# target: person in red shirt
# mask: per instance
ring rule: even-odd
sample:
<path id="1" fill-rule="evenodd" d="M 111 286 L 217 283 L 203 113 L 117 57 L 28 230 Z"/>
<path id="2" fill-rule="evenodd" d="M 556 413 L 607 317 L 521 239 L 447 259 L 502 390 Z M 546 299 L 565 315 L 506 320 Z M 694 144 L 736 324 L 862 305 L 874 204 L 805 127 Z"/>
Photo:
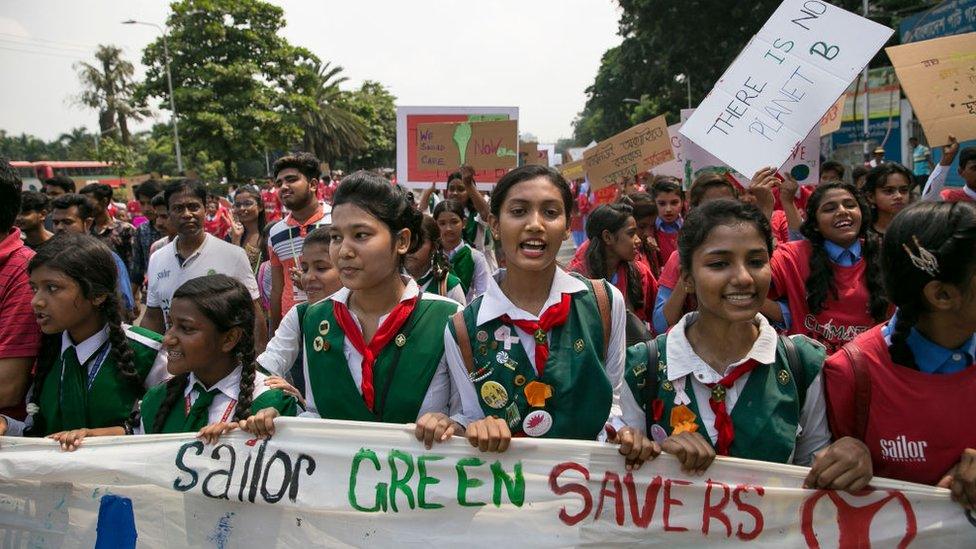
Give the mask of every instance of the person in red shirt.
<path id="1" fill-rule="evenodd" d="M 229 232 L 233 224 L 230 214 L 227 209 L 220 202 L 217 196 L 212 195 L 207 198 L 206 214 L 204 224 L 205 231 L 221 239 L 225 239 Z"/>
<path id="2" fill-rule="evenodd" d="M 282 218 L 282 205 L 278 193 L 279 190 L 275 181 L 272 178 L 261 191 L 261 198 L 265 208 L 267 223 L 278 221 Z"/>
<path id="3" fill-rule="evenodd" d="M 658 259 L 660 264 L 664 264 L 677 248 L 677 237 L 683 223 L 683 215 L 685 207 L 684 196 L 679 182 L 673 178 L 667 177 L 659 177 L 652 185 L 651 192 L 658 210 L 658 215 L 655 227 L 655 238 L 658 245 Z"/>
<path id="4" fill-rule="evenodd" d="M 869 447 L 875 475 L 950 488 L 953 498 L 969 510 L 976 508 L 976 427 L 971 414 L 976 379 L 976 205 L 923 202 L 907 208 L 894 218 L 885 235 L 880 261 L 889 298 L 898 310 L 891 320 L 860 335 L 825 362 L 824 374 L 830 426 L 834 437 L 852 436 L 861 440 Z"/>
<path id="5" fill-rule="evenodd" d="M 889 307 L 883 294 L 877 258 L 878 239 L 867 237 L 870 210 L 864 200 L 851 184 L 835 182 L 819 185 L 810 198 L 801 230 L 806 240 L 783 243 L 776 248 L 771 261 L 774 285 L 770 292 L 770 300 L 786 298 L 788 305 L 788 318 L 779 307 L 765 306 L 764 311 L 773 321 L 790 326 L 786 333 L 806 335 L 824 344 L 830 353 L 887 317 Z"/>
<path id="6" fill-rule="evenodd" d="M 586 227 L 589 245 L 584 259 L 570 263 L 569 270 L 590 278 L 605 279 L 616 286 L 623 294 L 627 308 L 646 324 L 650 322 L 658 284 L 646 263 L 636 258 L 641 242 L 629 198 L 624 201 L 599 206 L 590 213 Z"/>
<path id="7" fill-rule="evenodd" d="M 0 316 L 3 320 L 0 324 L 0 413 L 22 421 L 26 415 L 24 400 L 32 367 L 40 351 L 41 333 L 31 306 L 32 294 L 26 267 L 35 252 L 23 244 L 20 230 L 13 225 L 21 207 L 22 182 L 5 159 L 0 158 Z"/>
<path id="8" fill-rule="evenodd" d="M 968 147 L 963 149 L 959 153 L 959 163 L 958 172 L 965 182 L 965 186 L 958 188 L 945 189 L 941 191 L 940 196 L 943 201 L 951 202 L 956 201 L 965 201 L 972 202 L 976 201 L 976 147 Z"/>

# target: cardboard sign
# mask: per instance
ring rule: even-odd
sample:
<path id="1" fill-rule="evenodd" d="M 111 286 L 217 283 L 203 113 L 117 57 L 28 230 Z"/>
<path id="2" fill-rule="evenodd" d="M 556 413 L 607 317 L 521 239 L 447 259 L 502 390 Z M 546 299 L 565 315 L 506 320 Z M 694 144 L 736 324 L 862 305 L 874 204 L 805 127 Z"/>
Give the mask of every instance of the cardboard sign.
<path id="1" fill-rule="evenodd" d="M 930 146 L 946 145 L 948 135 L 953 135 L 960 141 L 976 138 L 976 31 L 967 34 L 952 36 L 886 48 L 904 92 L 912 104 L 915 113 L 923 127 Z"/>
<path id="2" fill-rule="evenodd" d="M 414 189 L 428 189 L 433 182 L 444 183 L 451 172 L 456 170 L 459 166 L 450 166 L 446 169 L 421 168 L 418 156 L 418 125 L 428 123 L 473 122 L 508 120 L 518 121 L 518 107 L 473 107 L 421 106 L 397 106 L 396 171 L 398 184 Z M 508 170 L 508 168 L 495 170 L 476 170 L 475 179 L 480 190 L 489 190 Z"/>
<path id="3" fill-rule="evenodd" d="M 521 159 L 521 165 L 534 165 L 549 166 L 549 160 L 547 151 L 539 148 L 538 142 L 524 142 L 520 141 L 519 148 L 519 155 Z"/>
<path id="4" fill-rule="evenodd" d="M 684 154 L 684 141 L 679 132 L 681 124 L 679 123 L 668 126 L 668 133 L 671 147 L 674 159 L 663 163 L 653 168 L 654 175 L 665 175 L 684 180 L 686 176 L 685 169 L 686 160 Z"/>
<path id="5" fill-rule="evenodd" d="M 819 135 L 822 137 L 830 134 L 838 130 L 843 122 L 842 118 L 847 95 L 842 95 L 824 115 L 821 119 Z"/>
<path id="6" fill-rule="evenodd" d="M 634 178 L 637 174 L 674 158 L 669 139 L 665 117 L 662 115 L 624 131 L 584 151 L 584 164 L 586 173 L 593 189 L 598 190 L 614 184 L 625 178 Z"/>
<path id="7" fill-rule="evenodd" d="M 504 121 L 439 123 L 428 123 L 417 125 L 417 163 L 421 170 L 447 171 L 455 169 L 464 164 L 470 165 L 477 171 L 509 170 L 517 166 L 517 122 L 513 120 Z"/>
<path id="8" fill-rule="evenodd" d="M 583 160 L 576 160 L 560 165 L 559 170 L 563 177 L 569 181 L 580 179 L 584 179 L 585 175 Z"/>
<path id="9" fill-rule="evenodd" d="M 752 174 L 763 166 L 782 164 L 844 91 L 862 68 L 884 44 L 893 30 L 819 0 L 785 0 L 722 76 L 713 89 L 681 129 L 681 133 L 741 173 Z"/>

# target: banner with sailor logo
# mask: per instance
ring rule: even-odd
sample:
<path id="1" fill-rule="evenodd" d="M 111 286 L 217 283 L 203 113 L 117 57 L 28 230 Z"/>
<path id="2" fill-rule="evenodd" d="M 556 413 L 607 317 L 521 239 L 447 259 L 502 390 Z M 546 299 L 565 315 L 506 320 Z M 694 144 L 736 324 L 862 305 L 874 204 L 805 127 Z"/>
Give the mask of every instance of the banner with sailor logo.
<path id="1" fill-rule="evenodd" d="M 801 489 L 805 468 L 719 457 L 703 477 L 684 475 L 673 458 L 664 454 L 638 470 L 626 471 L 623 459 L 610 444 L 562 440 L 517 439 L 506 454 L 479 453 L 460 437 L 426 451 L 414 438 L 411 426 L 295 419 L 285 419 L 272 439 L 260 442 L 238 432 L 210 447 L 188 435 L 167 435 L 88 438 L 77 452 L 64 453 L 49 439 L 0 438 L 0 547 L 227 547 L 378 546 L 552 547 L 606 545 L 825 547 L 971 547 L 976 539 L 976 521 L 941 489 L 875 478 L 870 489 L 858 495 Z"/>

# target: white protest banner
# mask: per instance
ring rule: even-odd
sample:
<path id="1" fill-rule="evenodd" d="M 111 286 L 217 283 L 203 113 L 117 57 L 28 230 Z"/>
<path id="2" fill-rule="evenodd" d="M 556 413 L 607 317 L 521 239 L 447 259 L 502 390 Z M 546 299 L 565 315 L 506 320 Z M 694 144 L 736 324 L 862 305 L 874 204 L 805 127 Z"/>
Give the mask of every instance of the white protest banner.
<path id="1" fill-rule="evenodd" d="M 517 439 L 505 454 L 480 453 L 459 437 L 426 451 L 415 439 L 410 426 L 293 419 L 281 421 L 275 436 L 267 442 L 250 440 L 242 433 L 231 434 L 215 446 L 206 446 L 191 434 L 90 438 L 74 453 L 61 452 L 51 440 L 0 438 L 0 547 L 134 547 L 136 540 L 141 547 L 313 547 L 322 546 L 545 547 L 631 545 L 771 547 L 971 547 L 976 529 L 961 507 L 951 501 L 947 490 L 880 479 L 872 481 L 872 489 L 858 495 L 801 489 L 806 468 L 720 457 L 702 477 L 682 474 L 674 458 L 664 455 L 629 473 L 615 447 L 599 443 L 561 440 Z"/>
<path id="2" fill-rule="evenodd" d="M 679 123 L 668 126 L 668 134 L 670 139 L 671 147 L 674 159 L 663 163 L 657 166 L 652 169 L 654 175 L 665 175 L 681 179 L 685 179 L 685 160 L 683 152 L 683 139 L 679 132 L 681 124 Z"/>
<path id="3" fill-rule="evenodd" d="M 741 173 L 752 174 L 763 166 L 781 165 L 844 91 L 860 70 L 883 45 L 893 30 L 819 0 L 785 0 L 722 76 L 708 95 L 681 129 L 681 133 Z"/>

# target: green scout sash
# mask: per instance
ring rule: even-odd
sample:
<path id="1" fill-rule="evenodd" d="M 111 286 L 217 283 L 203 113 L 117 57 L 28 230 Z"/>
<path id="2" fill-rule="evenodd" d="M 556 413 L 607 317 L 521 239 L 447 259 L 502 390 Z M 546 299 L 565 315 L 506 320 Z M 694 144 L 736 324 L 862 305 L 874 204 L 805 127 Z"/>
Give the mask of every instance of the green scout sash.
<path id="1" fill-rule="evenodd" d="M 33 417 L 33 425 L 30 431 L 30 436 L 44 436 L 66 430 L 120 426 L 129 418 L 136 402 L 143 396 L 144 387 L 134 387 L 120 376 L 110 351 L 111 344 L 108 342 L 91 357 L 94 375 L 90 376 L 85 365 L 80 364 L 73 347 L 69 349 L 50 366 L 41 386 L 35 388 L 39 410 Z M 128 345 L 133 352 L 133 363 L 138 376 L 144 380 L 151 370 L 160 347 L 161 335 L 139 327 L 125 327 Z"/>
<path id="2" fill-rule="evenodd" d="M 775 364 L 761 365 L 752 371 L 730 415 L 735 429 L 735 438 L 729 450 L 732 457 L 783 463 L 788 462 L 794 451 L 800 414 L 809 385 L 820 371 L 825 357 L 824 348 L 808 338 L 801 336 L 791 336 L 799 364 L 791 364 L 789 356 L 790 352 L 782 337 L 778 338 Z M 649 343 L 657 347 L 658 364 L 648 364 L 648 349 L 644 342 L 627 348 L 625 380 L 635 398 L 642 406 L 650 424 L 654 422 L 651 402 L 658 398 L 663 412 L 657 424 L 670 436 L 673 428 L 669 420 L 674 407 L 675 390 L 667 375 L 666 334 Z M 699 433 L 711 443 L 707 430 L 700 417 L 699 405 L 689 379 L 684 390 L 691 402 L 686 406 L 695 414 Z M 651 399 L 647 390 L 656 387 L 656 397 Z M 802 375 L 799 387 L 795 379 Z"/>
<path id="3" fill-rule="evenodd" d="M 460 283 L 465 294 L 467 294 L 471 286 L 473 278 L 475 266 L 470 245 L 465 245 L 453 255 L 451 259 L 451 272 L 456 275 Z"/>
<path id="4" fill-rule="evenodd" d="M 326 299 L 299 311 L 307 363 L 308 385 L 321 418 L 396 423 L 409 423 L 415 421 L 444 351 L 443 340 L 444 328 L 450 316 L 457 311 L 457 304 L 452 301 L 436 299 L 419 299 L 414 309 L 399 335 L 381 351 L 374 364 L 375 412 L 368 408 L 351 374 L 344 352 L 345 335 L 333 315 L 333 300 Z"/>
<path id="5" fill-rule="evenodd" d="M 196 432 L 209 424 L 209 411 L 213 398 L 218 391 L 214 389 L 212 394 L 202 390 L 187 413 L 182 397 L 170 410 L 160 433 L 173 433 Z M 279 389 L 273 388 L 264 391 L 254 399 L 249 411 L 254 414 L 265 408 L 275 408 L 281 416 L 291 417 L 296 415 L 297 411 L 296 399 Z M 159 434 L 154 429 L 155 420 L 167 391 L 167 383 L 161 383 L 148 390 L 143 398 L 140 409 L 144 428 L 144 434 Z M 233 410 L 229 416 L 233 417 Z"/>
<path id="6" fill-rule="evenodd" d="M 432 271 L 417 281 L 418 287 L 424 288 L 423 292 L 431 293 L 446 297 L 448 291 L 451 290 L 460 284 L 460 280 L 454 274 L 449 272 L 445 278 L 441 280 L 435 285 L 430 285 L 434 280 Z"/>
<path id="7" fill-rule="evenodd" d="M 605 281 L 599 281 L 601 292 L 594 285 L 593 281 L 581 278 L 591 291 L 573 293 L 569 316 L 565 324 L 553 328 L 548 336 L 550 353 L 542 377 L 538 376 L 513 329 L 496 319 L 477 326 L 477 317 L 483 297 L 476 298 L 450 325 L 451 332 L 458 344 L 485 415 L 506 419 L 513 434 L 523 434 L 523 419 L 534 412 L 545 411 L 551 416 L 552 425 L 541 437 L 595 440 L 605 425 L 612 403 L 613 389 L 605 371 L 606 340 L 609 336 L 609 315 L 608 290 Z M 524 390 L 533 380 L 552 386 L 552 394 L 542 406 L 530 406 Z M 511 334 L 502 341 L 495 335 Z M 463 330 L 465 334 L 459 338 L 458 333 Z"/>

